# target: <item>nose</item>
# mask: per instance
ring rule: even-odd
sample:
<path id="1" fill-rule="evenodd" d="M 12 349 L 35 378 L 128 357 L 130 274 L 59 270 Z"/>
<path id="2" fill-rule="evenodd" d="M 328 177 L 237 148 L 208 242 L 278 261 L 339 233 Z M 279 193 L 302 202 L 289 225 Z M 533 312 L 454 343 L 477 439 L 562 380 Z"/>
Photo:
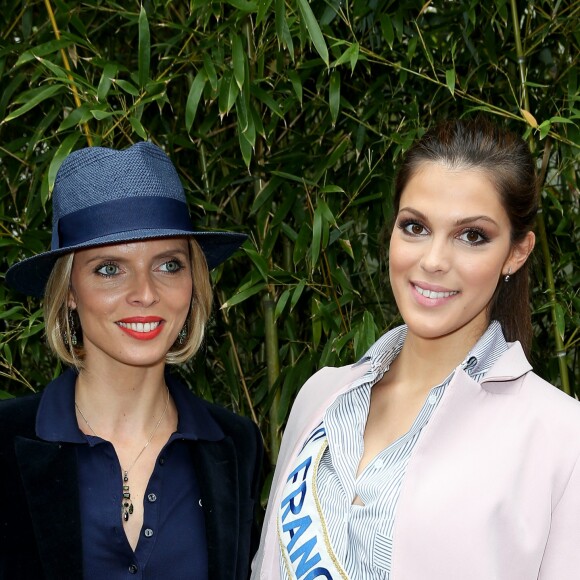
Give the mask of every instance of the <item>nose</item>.
<path id="1" fill-rule="evenodd" d="M 425 271 L 430 273 L 445 272 L 449 270 L 451 259 L 451 250 L 448 239 L 441 237 L 432 237 L 424 247 L 424 252 L 420 262 L 421 268 Z"/>
<path id="2" fill-rule="evenodd" d="M 142 272 L 135 275 L 132 281 L 127 298 L 131 304 L 144 307 L 149 307 L 159 302 L 160 297 L 159 292 L 152 273 L 150 272 Z"/>

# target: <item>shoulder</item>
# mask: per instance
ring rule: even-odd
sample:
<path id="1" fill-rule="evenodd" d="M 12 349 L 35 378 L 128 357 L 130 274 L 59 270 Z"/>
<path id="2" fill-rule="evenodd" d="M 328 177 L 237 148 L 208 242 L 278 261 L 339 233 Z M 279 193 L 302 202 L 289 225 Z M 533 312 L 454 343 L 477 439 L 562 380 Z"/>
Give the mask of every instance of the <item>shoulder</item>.
<path id="1" fill-rule="evenodd" d="M 219 405 L 203 400 L 201 400 L 206 409 L 219 426 L 221 427 L 225 434 L 231 437 L 241 437 L 254 436 L 259 433 L 257 426 L 248 418 L 237 414 Z"/>
<path id="2" fill-rule="evenodd" d="M 31 437 L 35 435 L 35 426 L 36 416 L 41 396 L 42 394 L 38 393 L 1 401 L 0 402 L 0 444 L 9 436 L 20 435 Z"/>
<path id="3" fill-rule="evenodd" d="M 572 435 L 580 438 L 580 402 L 538 376 L 530 370 L 522 379 L 522 391 L 528 398 L 532 407 L 536 412 L 539 418 L 544 418 L 546 423 L 555 429 L 568 431 Z"/>

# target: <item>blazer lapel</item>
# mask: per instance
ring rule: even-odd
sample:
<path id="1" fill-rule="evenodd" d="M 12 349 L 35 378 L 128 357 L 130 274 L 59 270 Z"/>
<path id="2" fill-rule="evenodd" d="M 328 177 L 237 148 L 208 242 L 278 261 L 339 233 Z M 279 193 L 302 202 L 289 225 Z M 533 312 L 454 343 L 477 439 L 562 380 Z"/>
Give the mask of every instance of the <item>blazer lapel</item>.
<path id="1" fill-rule="evenodd" d="M 41 560 L 46 573 L 46 578 L 82 578 L 82 546 L 78 488 L 76 473 L 76 456 L 73 446 L 18 437 L 15 441 L 15 450 L 27 499 Z"/>
<path id="2" fill-rule="evenodd" d="M 238 577 L 236 571 L 239 525 L 239 498 L 237 461 L 234 446 L 230 437 L 217 441 L 197 441 L 193 446 L 194 463 L 200 487 L 205 516 L 208 551 L 209 577 L 213 580 L 232 580 Z"/>

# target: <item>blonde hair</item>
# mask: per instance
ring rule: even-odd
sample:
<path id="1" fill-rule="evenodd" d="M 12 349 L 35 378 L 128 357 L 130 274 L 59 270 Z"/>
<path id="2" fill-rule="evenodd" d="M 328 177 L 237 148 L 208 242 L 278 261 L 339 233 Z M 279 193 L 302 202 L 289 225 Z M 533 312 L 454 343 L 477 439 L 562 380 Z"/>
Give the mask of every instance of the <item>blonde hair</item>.
<path id="1" fill-rule="evenodd" d="M 74 256 L 74 252 L 58 258 L 48 280 L 44 297 L 44 314 L 47 340 L 51 349 L 62 361 L 78 370 L 82 369 L 85 354 L 81 339 L 76 346 L 72 344 L 71 316 L 74 317 L 75 333 L 80 335 L 82 331 L 76 313 L 72 314 L 68 305 Z M 212 291 L 207 263 L 203 252 L 194 238 L 189 238 L 189 248 L 191 271 L 193 286 L 191 304 L 184 328 L 188 334 L 180 344 L 177 340 L 166 355 L 166 364 L 178 364 L 184 362 L 196 354 L 203 341 L 206 325 L 211 312 L 212 302 Z"/>

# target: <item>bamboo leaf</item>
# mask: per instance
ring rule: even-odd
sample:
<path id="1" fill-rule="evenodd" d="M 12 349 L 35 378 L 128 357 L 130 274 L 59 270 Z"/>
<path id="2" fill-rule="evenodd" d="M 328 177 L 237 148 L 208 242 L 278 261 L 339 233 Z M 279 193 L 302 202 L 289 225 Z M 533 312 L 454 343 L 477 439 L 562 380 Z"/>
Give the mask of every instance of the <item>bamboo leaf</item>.
<path id="1" fill-rule="evenodd" d="M 551 128 L 551 124 L 550 120 L 546 120 L 540 124 L 538 128 L 540 132 L 540 140 L 543 140 L 548 134 Z"/>
<path id="2" fill-rule="evenodd" d="M 188 132 L 191 130 L 205 85 L 207 81 L 207 74 L 205 69 L 200 69 L 193 81 L 186 101 L 185 120 L 185 125 Z"/>
<path id="3" fill-rule="evenodd" d="M 128 81 L 121 79 L 115 79 L 112 81 L 124 91 L 129 94 L 135 97 L 140 97 L 140 92 L 138 88 Z"/>
<path id="4" fill-rule="evenodd" d="M 455 90 L 456 74 L 454 69 L 450 69 L 446 70 L 446 83 L 451 95 L 454 95 Z"/>
<path id="5" fill-rule="evenodd" d="M 284 310 L 292 293 L 291 289 L 286 289 L 281 295 L 277 302 L 274 315 L 274 319 L 277 320 Z"/>
<path id="6" fill-rule="evenodd" d="M 139 32 L 138 55 L 138 82 L 140 87 L 143 88 L 149 80 L 150 74 L 150 33 L 149 24 L 146 11 L 142 3 L 139 16 Z"/>
<path id="7" fill-rule="evenodd" d="M 242 90 L 244 84 L 245 72 L 245 64 L 246 54 L 245 54 L 240 36 L 236 34 L 233 38 L 232 45 L 232 53 L 234 76 L 239 89 Z"/>
<path id="8" fill-rule="evenodd" d="M 11 307 L 10 309 L 6 310 L 1 310 L 0 308 L 0 319 L 10 319 L 13 315 L 17 313 L 21 313 L 23 310 L 22 306 L 18 305 L 18 306 Z"/>
<path id="9" fill-rule="evenodd" d="M 271 111 L 273 113 L 283 120 L 282 107 L 270 94 L 263 90 L 254 83 L 251 88 L 251 93 L 260 101 L 268 107 Z"/>
<path id="10" fill-rule="evenodd" d="M 147 140 L 148 136 L 146 131 L 139 119 L 131 115 L 128 119 L 133 129 L 143 140 Z"/>
<path id="11" fill-rule="evenodd" d="M 554 307 L 555 317 L 556 329 L 562 341 L 564 340 L 565 334 L 566 318 L 564 309 L 560 303 L 556 303 Z"/>
<path id="12" fill-rule="evenodd" d="M 213 92 L 216 92 L 218 88 L 218 81 L 216 69 L 209 55 L 207 53 L 203 55 L 204 68 L 208 79 Z"/>
<path id="13" fill-rule="evenodd" d="M 256 19 L 256 26 L 259 26 L 264 20 L 272 2 L 272 0 L 258 0 L 257 14 Z"/>
<path id="14" fill-rule="evenodd" d="M 66 83 L 70 82 L 67 72 L 64 68 L 53 63 L 50 60 L 38 57 L 37 60 L 41 64 L 55 75 L 56 78 Z"/>
<path id="15" fill-rule="evenodd" d="M 48 172 L 48 180 L 49 190 L 52 191 L 58 170 L 65 158 L 69 155 L 77 141 L 82 134 L 78 132 L 74 132 L 65 138 L 56 151 L 51 161 Z"/>
<path id="16" fill-rule="evenodd" d="M 314 213 L 313 224 L 313 228 L 311 250 L 311 265 L 313 271 L 317 264 L 320 251 L 321 247 L 323 224 L 323 218 L 322 213 L 319 207 L 317 207 Z"/>
<path id="17" fill-rule="evenodd" d="M 110 111 L 106 111 L 98 109 L 93 109 L 95 110 L 91 110 L 91 113 L 94 118 L 98 120 L 104 120 L 111 117 L 115 115 L 117 113 Z"/>
<path id="18" fill-rule="evenodd" d="M 521 112 L 523 117 L 526 121 L 532 128 L 537 129 L 538 127 L 538 123 L 534 116 L 528 111 L 524 109 L 520 109 Z"/>
<path id="19" fill-rule="evenodd" d="M 275 0 L 275 23 L 278 40 L 280 44 L 287 47 L 292 61 L 294 61 L 294 50 L 292 38 L 290 32 L 286 18 L 285 4 L 284 0 Z"/>
<path id="20" fill-rule="evenodd" d="M 349 256 L 350 258 L 354 260 L 354 255 L 351 242 L 349 240 L 340 238 L 338 242 L 343 249 Z"/>
<path id="21" fill-rule="evenodd" d="M 239 89 L 236 83 L 234 76 L 228 70 L 220 82 L 219 99 L 218 100 L 220 115 L 222 117 L 228 114 L 234 104 L 239 93 Z"/>
<path id="22" fill-rule="evenodd" d="M 329 65 L 329 56 L 328 49 L 319 25 L 309 4 L 308 0 L 297 0 L 297 4 L 312 42 L 318 53 L 328 68 Z"/>
<path id="23" fill-rule="evenodd" d="M 323 193 L 345 193 L 345 190 L 341 187 L 337 185 L 330 184 L 324 186 L 320 188 L 320 192 Z"/>
<path id="24" fill-rule="evenodd" d="M 118 69 L 117 65 L 113 63 L 107 63 L 104 68 L 99 83 L 97 90 L 97 100 L 101 102 L 105 101 L 109 91 Z"/>
<path id="25" fill-rule="evenodd" d="M 354 72 L 355 67 L 358 60 L 359 55 L 360 47 L 359 43 L 353 42 L 345 51 L 335 62 L 333 66 L 338 66 L 343 64 L 349 62 L 351 66 L 351 70 Z"/>
<path id="26" fill-rule="evenodd" d="M 331 72 L 329 87 L 329 105 L 333 127 L 335 125 L 337 120 L 340 107 L 340 72 L 336 69 Z"/>
<path id="27" fill-rule="evenodd" d="M 39 45 L 22 53 L 19 57 L 13 67 L 16 68 L 39 57 L 47 56 L 69 46 L 72 42 L 68 39 L 61 39 L 59 40 L 53 40 Z"/>
<path id="28" fill-rule="evenodd" d="M 312 333 L 312 337 L 313 349 L 316 351 L 319 347 L 322 334 L 322 317 L 320 312 L 321 308 L 321 304 L 319 300 L 315 298 L 312 298 L 311 307 Z"/>
<path id="29" fill-rule="evenodd" d="M 10 344 L 7 343 L 3 345 L 3 351 L 6 362 L 10 365 L 12 365 L 13 361 L 12 352 L 10 348 Z"/>
<path id="30" fill-rule="evenodd" d="M 297 72 L 291 69 L 288 73 L 288 77 L 291 82 L 294 92 L 301 106 L 303 103 L 303 91 L 302 82 Z"/>
<path id="31" fill-rule="evenodd" d="M 303 293 L 306 286 L 306 280 L 302 278 L 294 290 L 292 294 L 291 303 L 291 311 L 293 311 Z"/>
<path id="32" fill-rule="evenodd" d="M 251 248 L 244 248 L 245 252 L 259 271 L 264 281 L 268 282 L 268 265 L 266 261 L 255 249 Z"/>
<path id="33" fill-rule="evenodd" d="M 227 309 L 235 305 L 243 302 L 252 296 L 253 296 L 266 289 L 266 283 L 260 283 L 235 294 L 219 308 L 223 310 Z"/>
<path id="34" fill-rule="evenodd" d="M 227 3 L 233 6 L 243 12 L 247 12 L 249 13 L 257 11 L 258 7 L 256 3 L 251 1 L 245 0 L 227 0 Z"/>
<path id="35" fill-rule="evenodd" d="M 75 126 L 85 123 L 92 118 L 92 115 L 88 104 L 82 104 L 79 108 L 75 109 L 65 117 L 65 118 L 58 128 L 56 132 L 62 132 L 67 130 Z"/>
<path id="36" fill-rule="evenodd" d="M 393 25 L 391 19 L 388 14 L 384 14 L 380 19 L 382 33 L 384 38 L 387 42 L 391 50 L 393 49 L 394 39 L 395 33 L 394 35 L 394 30 Z"/>
<path id="37" fill-rule="evenodd" d="M 30 91 L 28 95 L 28 99 L 25 104 L 14 111 L 8 114 L 4 120 L 0 124 L 3 124 L 17 118 L 31 110 L 47 99 L 53 97 L 57 94 L 63 92 L 64 86 L 59 84 L 57 85 L 52 85 Z"/>

